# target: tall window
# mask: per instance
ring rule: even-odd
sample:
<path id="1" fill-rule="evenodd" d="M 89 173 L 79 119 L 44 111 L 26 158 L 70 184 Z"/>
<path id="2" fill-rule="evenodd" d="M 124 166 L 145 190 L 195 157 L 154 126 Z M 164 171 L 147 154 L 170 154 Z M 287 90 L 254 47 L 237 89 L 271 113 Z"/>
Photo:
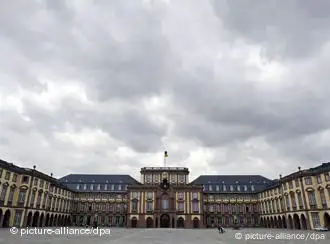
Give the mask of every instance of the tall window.
<path id="1" fill-rule="evenodd" d="M 168 199 L 163 199 L 162 202 L 162 209 L 164 210 L 168 210 L 169 208 L 169 204 Z"/>
<path id="2" fill-rule="evenodd" d="M 5 175 L 5 180 L 10 180 L 10 178 L 11 174 L 8 170 Z"/>
<path id="3" fill-rule="evenodd" d="M 12 202 L 13 200 L 13 198 L 15 190 L 11 188 L 9 192 L 8 201 L 8 202 Z"/>
<path id="4" fill-rule="evenodd" d="M 147 199 L 150 200 L 153 198 L 153 192 L 148 192 L 147 195 Z"/>
<path id="5" fill-rule="evenodd" d="M 325 207 L 327 206 L 327 202 L 325 194 L 323 189 L 319 191 L 320 196 L 322 205 Z"/>
<path id="6" fill-rule="evenodd" d="M 21 218 L 21 212 L 17 212 L 15 213 L 14 222 L 15 227 L 16 226 L 20 226 Z"/>
<path id="7" fill-rule="evenodd" d="M 308 191 L 309 203 L 311 205 L 316 205 L 316 202 L 315 195 L 314 191 L 310 191 L 309 193 Z"/>
<path id="8" fill-rule="evenodd" d="M 147 211 L 152 211 L 153 209 L 153 203 L 152 202 L 148 202 L 147 205 Z"/>
<path id="9" fill-rule="evenodd" d="M 198 203 L 197 202 L 193 202 L 192 205 L 192 207 L 194 212 L 198 212 L 199 210 Z"/>
<path id="10" fill-rule="evenodd" d="M 320 184 L 322 183 L 322 180 L 321 175 L 317 175 L 316 177 L 317 179 L 317 183 Z"/>
<path id="11" fill-rule="evenodd" d="M 179 192 L 178 194 L 178 198 L 179 200 L 183 200 L 184 196 L 183 192 Z"/>
<path id="12" fill-rule="evenodd" d="M 132 211 L 137 211 L 137 201 L 133 201 L 132 204 Z"/>
<path id="13" fill-rule="evenodd" d="M 312 220 L 314 228 L 320 226 L 320 223 L 319 214 L 314 212 L 312 214 L 311 212 L 312 218 Z"/>
<path id="14" fill-rule="evenodd" d="M 0 194 L 0 199 L 1 201 L 5 201 L 5 199 L 7 191 L 7 185 L 3 185 L 2 187 L 1 196 Z"/>
<path id="15" fill-rule="evenodd" d="M 178 211 L 184 211 L 184 203 L 180 202 L 179 204 L 178 202 Z"/>
<path id="16" fill-rule="evenodd" d="M 24 203 L 26 194 L 26 191 L 20 191 L 19 194 L 19 203 Z"/>
<path id="17" fill-rule="evenodd" d="M 299 179 L 296 179 L 295 182 L 295 186 L 298 187 L 299 187 Z"/>
<path id="18" fill-rule="evenodd" d="M 302 195 L 300 191 L 298 194 L 297 192 L 299 207 L 302 208 L 303 206 L 303 204 Z"/>
<path id="19" fill-rule="evenodd" d="M 193 196 L 192 194 L 193 198 L 194 199 L 196 199 L 194 200 L 198 199 L 198 193 L 197 192 L 193 192 Z"/>

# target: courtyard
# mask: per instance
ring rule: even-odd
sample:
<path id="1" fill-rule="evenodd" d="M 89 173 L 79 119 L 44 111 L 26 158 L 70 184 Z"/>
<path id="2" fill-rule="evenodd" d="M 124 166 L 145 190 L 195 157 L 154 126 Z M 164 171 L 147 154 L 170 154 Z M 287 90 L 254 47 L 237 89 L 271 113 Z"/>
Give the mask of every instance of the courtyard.
<path id="1" fill-rule="evenodd" d="M 210 243 L 229 244 L 250 243 L 250 244 L 267 242 L 268 243 L 288 243 L 292 244 L 301 243 L 309 243 L 328 244 L 330 239 L 330 232 L 299 231 L 272 229 L 249 229 L 235 230 L 227 229 L 225 234 L 219 234 L 216 229 L 134 229 L 112 228 L 111 235 L 97 236 L 67 235 L 63 234 L 57 235 L 26 235 L 20 236 L 20 234 L 14 235 L 10 233 L 9 229 L 0 229 L 0 244 L 18 244 L 22 243 L 27 244 L 60 244 L 64 243 L 75 244 L 103 244 L 107 243 L 120 244 L 144 243 L 145 244 L 198 244 Z M 296 236 L 300 238 L 309 235 L 307 239 L 292 240 L 292 236 Z M 265 240 L 265 235 L 269 235 L 272 240 Z M 291 235 L 291 240 L 286 238 Z M 248 236 L 251 240 L 245 240 Z M 275 239 L 276 235 L 279 238 Z"/>

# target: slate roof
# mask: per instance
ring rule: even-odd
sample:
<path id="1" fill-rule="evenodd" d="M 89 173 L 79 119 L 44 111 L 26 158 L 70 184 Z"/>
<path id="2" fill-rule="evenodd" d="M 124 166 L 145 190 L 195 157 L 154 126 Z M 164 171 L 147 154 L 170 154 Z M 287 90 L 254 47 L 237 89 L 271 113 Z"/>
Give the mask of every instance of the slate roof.
<path id="1" fill-rule="evenodd" d="M 74 191 L 83 192 L 92 192 L 90 191 L 99 192 L 123 192 L 127 190 L 128 185 L 136 184 L 140 184 L 139 182 L 129 175 L 111 174 L 107 175 L 95 174 L 70 174 L 59 179 L 61 183 L 65 185 L 69 188 Z"/>
<path id="2" fill-rule="evenodd" d="M 102 184 L 107 183 L 111 184 L 112 183 L 133 184 L 139 184 L 137 183 L 139 182 L 129 175 L 111 174 L 106 175 L 98 174 L 70 174 L 68 175 L 63 177 L 59 179 L 61 182 L 74 183 L 93 183 L 97 184 L 98 183 Z"/>
<path id="3" fill-rule="evenodd" d="M 273 181 L 260 175 L 201 175 L 189 184 L 194 185 L 204 185 L 204 192 L 215 193 L 221 192 L 224 193 L 255 193 L 259 192 L 263 190 Z"/>
<path id="4" fill-rule="evenodd" d="M 234 185 L 238 184 L 242 185 L 247 184 L 262 184 L 264 185 L 271 182 L 271 180 L 260 175 L 201 175 L 193 181 L 190 183 L 200 185 L 214 183 L 212 184 L 217 184 Z"/>

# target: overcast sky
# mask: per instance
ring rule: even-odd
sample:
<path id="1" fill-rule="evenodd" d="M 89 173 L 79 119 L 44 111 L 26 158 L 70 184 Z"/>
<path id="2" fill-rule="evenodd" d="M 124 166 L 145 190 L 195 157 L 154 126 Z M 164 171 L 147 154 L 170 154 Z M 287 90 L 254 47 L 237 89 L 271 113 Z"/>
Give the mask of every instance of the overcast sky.
<path id="1" fill-rule="evenodd" d="M 295 171 L 299 165 L 305 168 L 319 165 L 330 160 L 330 1 L 246 0 L 215 1 L 197 0 L 119 0 L 31 1 L 8 0 L 1 3 L 0 14 L 0 158 L 25 167 L 36 165 L 39 170 L 59 178 L 70 173 L 126 173 L 138 178 L 140 168 L 147 166 L 163 166 L 164 144 L 169 154 L 167 165 L 189 167 L 192 179 L 201 174 L 260 174 L 269 178 L 277 178 L 280 173 L 284 175 Z"/>

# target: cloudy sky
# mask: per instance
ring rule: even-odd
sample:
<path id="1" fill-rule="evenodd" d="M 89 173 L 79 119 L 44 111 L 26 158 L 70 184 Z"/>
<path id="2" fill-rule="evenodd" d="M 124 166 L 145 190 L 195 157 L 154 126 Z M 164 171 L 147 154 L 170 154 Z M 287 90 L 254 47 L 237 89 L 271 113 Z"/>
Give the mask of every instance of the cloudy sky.
<path id="1" fill-rule="evenodd" d="M 36 165 L 39 170 L 60 177 L 70 173 L 127 173 L 138 178 L 140 168 L 146 166 L 162 166 L 164 145 L 169 153 L 168 166 L 183 166 L 191 168 L 191 179 L 200 174 L 259 174 L 272 178 L 295 171 L 298 165 L 306 168 L 330 161 L 330 26 L 329 1 L 289 0 L 243 0 L 239 1 L 201 0 L 112 0 L 29 1 L 10 0 L 2 2 L 0 12 L 0 158 L 25 167 Z"/>

